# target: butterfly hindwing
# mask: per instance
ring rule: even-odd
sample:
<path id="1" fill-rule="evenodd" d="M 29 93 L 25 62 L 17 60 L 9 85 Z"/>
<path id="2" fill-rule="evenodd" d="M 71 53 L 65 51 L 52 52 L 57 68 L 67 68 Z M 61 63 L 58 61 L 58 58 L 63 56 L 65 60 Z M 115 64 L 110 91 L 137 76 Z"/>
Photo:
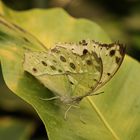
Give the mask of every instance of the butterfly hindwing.
<path id="1" fill-rule="evenodd" d="M 52 52 L 36 52 L 28 51 L 25 53 L 24 62 L 24 70 L 28 72 L 34 76 L 45 86 L 58 95 L 63 96 L 66 92 L 69 96 L 70 89 L 68 80 L 66 75 L 64 75 L 64 72 L 62 68 L 59 64 L 59 61 L 50 53 Z"/>

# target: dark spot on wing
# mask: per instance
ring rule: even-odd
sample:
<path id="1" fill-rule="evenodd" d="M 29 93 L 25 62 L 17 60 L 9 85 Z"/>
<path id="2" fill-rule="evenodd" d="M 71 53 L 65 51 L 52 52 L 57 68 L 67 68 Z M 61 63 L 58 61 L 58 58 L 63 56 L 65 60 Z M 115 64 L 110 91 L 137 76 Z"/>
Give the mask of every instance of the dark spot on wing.
<path id="1" fill-rule="evenodd" d="M 112 74 L 108 73 L 106 74 L 109 76 Z"/>
<path id="2" fill-rule="evenodd" d="M 55 60 L 52 61 L 55 63 L 57 63 L 57 61 Z"/>
<path id="3" fill-rule="evenodd" d="M 40 62 L 45 66 L 47 66 L 47 63 L 43 61 Z"/>
<path id="4" fill-rule="evenodd" d="M 85 45 L 89 44 L 85 41 L 87 40 L 83 40 L 78 43 L 81 45 L 87 46 Z"/>
<path id="5" fill-rule="evenodd" d="M 121 59 L 122 58 L 116 57 L 115 60 L 118 65 L 119 63 Z"/>
<path id="6" fill-rule="evenodd" d="M 83 50 L 83 55 L 86 55 L 88 52 L 88 50 L 86 49 Z"/>
<path id="7" fill-rule="evenodd" d="M 109 54 L 111 57 L 115 55 L 115 50 L 111 50 Z"/>
<path id="8" fill-rule="evenodd" d="M 58 72 L 62 73 L 62 70 L 60 69 L 58 69 Z"/>
<path id="9" fill-rule="evenodd" d="M 99 80 L 96 79 L 92 79 L 97 82 Z"/>
<path id="10" fill-rule="evenodd" d="M 52 66 L 50 66 L 52 70 L 56 70 L 56 68 L 55 67 L 51 65 Z"/>
<path id="11" fill-rule="evenodd" d="M 37 72 L 37 69 L 36 68 L 32 68 L 33 72 Z"/>
<path id="12" fill-rule="evenodd" d="M 104 44 L 106 43 L 100 45 L 103 47 L 104 47 L 108 48 L 108 44 Z"/>
<path id="13" fill-rule="evenodd" d="M 66 60 L 64 56 L 60 56 L 60 60 L 63 62 L 66 62 Z"/>
<path id="14" fill-rule="evenodd" d="M 74 85 L 75 84 L 71 81 L 70 80 L 70 84 Z"/>
<path id="15" fill-rule="evenodd" d="M 92 61 L 90 60 L 86 60 L 87 65 L 92 65 Z"/>
<path id="16" fill-rule="evenodd" d="M 70 62 L 70 67 L 75 70 L 75 68 L 76 68 L 74 63 Z"/>
<path id="17" fill-rule="evenodd" d="M 24 41 L 28 43 L 31 43 L 27 38 L 23 37 Z"/>

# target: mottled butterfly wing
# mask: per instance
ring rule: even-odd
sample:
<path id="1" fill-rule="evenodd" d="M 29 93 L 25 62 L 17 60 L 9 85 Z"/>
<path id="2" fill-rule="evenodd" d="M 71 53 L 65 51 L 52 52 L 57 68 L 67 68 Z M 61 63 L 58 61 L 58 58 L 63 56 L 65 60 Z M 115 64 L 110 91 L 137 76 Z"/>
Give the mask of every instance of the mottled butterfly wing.
<path id="1" fill-rule="evenodd" d="M 88 54 L 90 64 L 91 63 L 91 61 L 94 66 L 95 67 L 91 70 L 86 70 L 88 71 L 88 75 L 93 69 L 93 73 L 100 73 L 100 76 L 102 77 L 98 78 L 94 77 L 94 80 L 98 82 L 94 83 L 90 82 L 94 85 L 90 85 L 92 88 L 93 89 L 88 91 L 90 92 L 85 92 L 85 96 L 94 94 L 94 91 L 101 87 L 102 86 L 108 81 L 110 80 L 112 76 L 116 73 L 122 62 L 125 54 L 125 46 L 119 43 L 103 44 L 96 42 L 92 40 L 84 40 L 78 43 L 80 44 L 76 45 L 78 44 L 56 44 L 60 47 L 67 48 L 67 49 L 72 51 L 73 53 L 78 55 L 82 58 L 84 54 Z M 89 83 L 90 83 L 89 79 L 93 78 L 93 77 L 89 75 L 89 77 L 86 74 L 85 78 L 86 82 Z M 79 86 L 77 86 L 74 91 L 75 93 L 75 90 L 79 90 Z M 78 45 L 80 47 L 77 47 Z"/>
<path id="2" fill-rule="evenodd" d="M 65 48 L 59 44 L 59 45 L 60 46 L 56 45 L 57 47 L 52 50 L 51 52 L 53 51 L 53 54 L 58 61 L 59 59 L 59 64 L 61 65 L 64 70 L 65 75 L 66 75 L 70 85 L 71 89 L 71 97 L 85 96 L 87 94 L 92 90 L 94 89 L 101 77 L 102 69 L 102 62 L 100 58 L 97 63 L 93 55 L 88 53 L 89 52 L 85 52 L 85 48 L 81 45 L 77 44 L 70 44 L 71 48 L 68 47 L 69 44 L 65 44 L 66 47 Z M 80 54 L 77 52 L 72 52 L 77 49 L 78 51 L 78 49 L 82 50 L 82 55 L 78 55 Z M 97 71 L 97 69 L 100 69 L 100 71 Z M 72 47 L 73 46 L 75 47 Z"/>
<path id="3" fill-rule="evenodd" d="M 7 47 L 10 46 L 11 51 L 14 51 L 17 47 L 25 49 L 26 48 L 32 48 L 33 50 L 38 48 L 44 50 L 44 48 L 46 49 L 38 40 L 26 31 L 15 24 L 14 24 L 10 22 L 6 19 L 4 17 L 0 16 L 0 45 L 3 46 Z"/>
<path id="4" fill-rule="evenodd" d="M 24 66 L 24 70 L 30 73 L 36 77 L 39 80 L 48 88 L 54 92 L 57 95 L 61 96 L 62 98 L 65 97 L 73 98 L 74 97 L 83 97 L 97 86 L 99 79 L 100 81 L 102 70 L 102 63 L 101 58 L 97 61 L 92 54 L 86 53 L 83 47 L 83 54 L 82 56 L 77 53 L 74 53 L 71 49 L 56 45 L 56 47 L 46 52 L 26 52 L 25 55 Z M 81 48 L 83 46 L 79 45 L 75 45 L 76 48 Z"/>
<path id="5" fill-rule="evenodd" d="M 100 88 L 101 87 L 112 78 L 119 68 L 123 60 L 125 55 L 125 51 L 126 47 L 122 44 L 118 43 L 104 44 L 99 43 L 94 41 L 93 42 L 92 40 L 91 45 L 93 48 L 93 50 L 95 57 L 100 57 L 102 59 L 103 67 L 103 71 L 102 76 L 98 85 L 96 88 L 96 90 Z"/>

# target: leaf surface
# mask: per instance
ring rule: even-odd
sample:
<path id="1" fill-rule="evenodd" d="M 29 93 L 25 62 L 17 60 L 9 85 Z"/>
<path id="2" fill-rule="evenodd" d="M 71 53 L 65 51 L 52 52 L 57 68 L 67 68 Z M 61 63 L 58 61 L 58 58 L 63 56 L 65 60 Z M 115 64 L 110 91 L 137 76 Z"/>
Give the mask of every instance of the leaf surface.
<path id="1" fill-rule="evenodd" d="M 140 96 L 139 92 L 140 88 L 139 84 L 140 78 L 139 74 L 140 66 L 138 62 L 127 56 L 125 58 L 124 62 L 121 67 L 118 73 L 114 77 L 101 91 L 106 92 L 98 96 L 90 97 L 90 101 L 95 104 L 93 105 L 89 104 L 89 99 L 85 99 L 79 104 L 80 108 L 72 108 L 68 113 L 68 119 L 64 121 L 64 114 L 68 107 L 63 105 L 58 101 L 44 101 L 39 98 L 48 98 L 54 94 L 51 92 L 41 84 L 32 76 L 24 73 L 22 64 L 24 52 L 25 52 L 22 45 L 16 45 L 12 46 L 12 43 L 20 44 L 17 39 L 13 42 L 11 38 L 11 43 L 5 45 L 4 43 L 0 42 L 0 55 L 3 74 L 6 83 L 9 88 L 17 95 L 33 106 L 39 115 L 43 122 L 45 126 L 50 140 L 115 140 L 140 140 Z M 29 32 L 39 40 L 48 48 L 52 47 L 54 43 L 59 42 L 71 42 L 78 41 L 84 39 L 92 39 L 106 43 L 110 42 L 109 37 L 105 33 L 98 25 L 93 22 L 89 21 L 85 19 L 75 19 L 67 14 L 66 12 L 61 9 L 57 8 L 56 9 L 44 10 L 37 9 L 31 10 L 24 12 L 17 12 L 7 9 L 6 16 L 8 19 L 23 28 Z M 30 44 L 27 48 L 37 50 L 45 50 L 42 46 L 30 46 Z M 8 40 L 4 35 L 5 41 Z"/>

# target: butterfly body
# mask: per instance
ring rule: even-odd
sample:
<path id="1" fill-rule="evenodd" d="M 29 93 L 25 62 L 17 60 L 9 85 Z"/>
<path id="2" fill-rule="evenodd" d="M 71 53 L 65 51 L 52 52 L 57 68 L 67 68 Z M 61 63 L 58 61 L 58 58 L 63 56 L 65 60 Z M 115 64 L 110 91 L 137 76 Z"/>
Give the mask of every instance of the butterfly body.
<path id="1" fill-rule="evenodd" d="M 109 81 L 116 72 L 120 66 L 124 57 L 125 51 L 125 47 L 121 44 L 117 43 L 107 44 L 103 44 L 96 42 L 92 40 L 85 40 L 78 43 L 60 43 L 56 44 L 53 48 L 47 51 L 43 52 L 39 52 L 29 51 L 25 52 L 24 61 L 24 70 L 31 74 L 41 82 L 44 86 L 48 88 L 65 104 L 72 104 L 79 103 L 83 98 L 87 96 L 94 95 L 95 91 L 104 85 L 108 81 Z"/>

